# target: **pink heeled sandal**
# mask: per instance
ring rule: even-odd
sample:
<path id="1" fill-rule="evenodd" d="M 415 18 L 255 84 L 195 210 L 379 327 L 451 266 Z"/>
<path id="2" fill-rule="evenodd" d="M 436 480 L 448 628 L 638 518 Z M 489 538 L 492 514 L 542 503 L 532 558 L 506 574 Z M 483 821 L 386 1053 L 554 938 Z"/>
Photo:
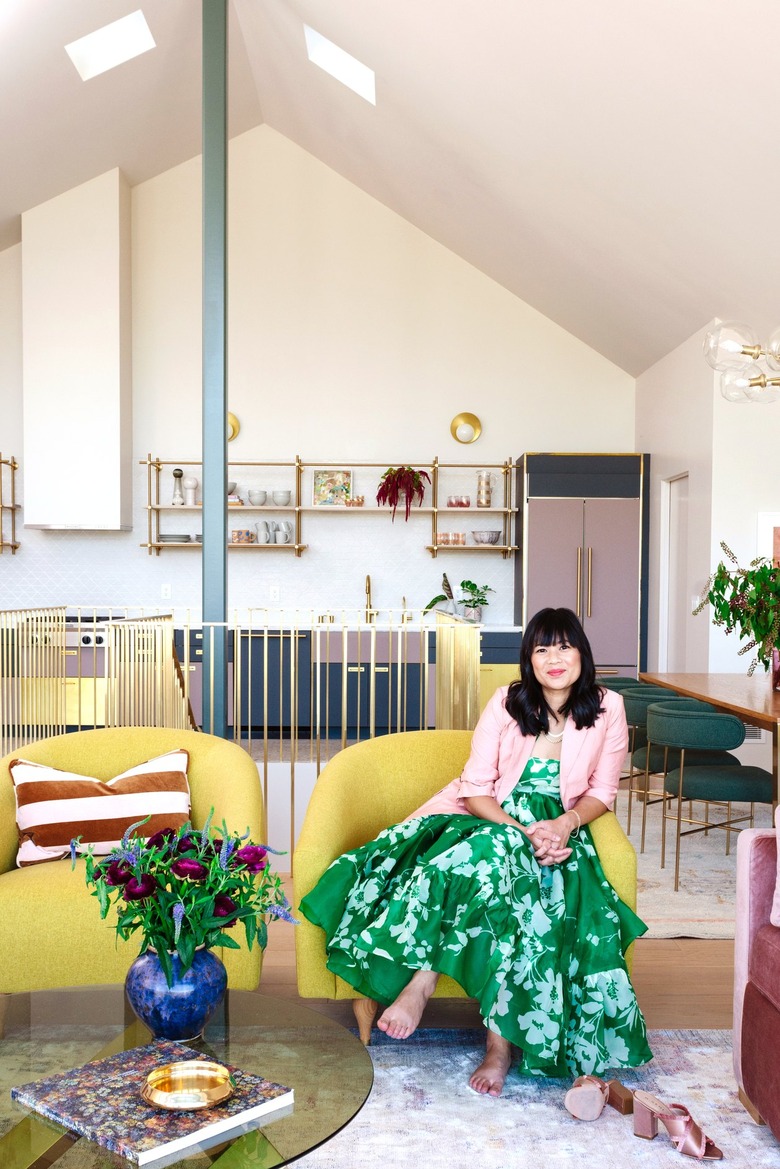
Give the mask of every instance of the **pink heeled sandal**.
<path id="1" fill-rule="evenodd" d="M 576 1079 L 564 1098 L 564 1106 L 575 1119 L 591 1122 L 600 1116 L 606 1103 L 624 1114 L 632 1112 L 634 1095 L 617 1080 L 605 1081 L 595 1076 L 585 1075 Z"/>
<path id="2" fill-rule="evenodd" d="M 665 1104 L 651 1094 L 643 1091 L 635 1091 L 634 1096 L 634 1135 L 647 1139 L 654 1139 L 658 1131 L 658 1120 L 664 1125 L 670 1138 L 680 1153 L 703 1160 L 717 1160 L 723 1158 L 723 1153 L 693 1120 L 686 1106 L 678 1104 Z"/>

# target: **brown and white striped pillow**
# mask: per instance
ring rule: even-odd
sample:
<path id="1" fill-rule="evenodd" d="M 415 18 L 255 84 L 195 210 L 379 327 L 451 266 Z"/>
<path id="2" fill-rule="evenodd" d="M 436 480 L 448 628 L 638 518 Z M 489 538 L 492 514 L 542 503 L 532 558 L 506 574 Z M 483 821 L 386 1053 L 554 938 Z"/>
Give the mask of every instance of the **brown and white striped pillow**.
<path id="1" fill-rule="evenodd" d="M 187 777 L 188 751 L 177 749 L 143 763 L 107 781 L 64 771 L 21 759 L 11 760 L 9 768 L 15 788 L 19 842 L 18 867 L 59 859 L 69 855 L 71 839 L 81 836 L 80 852 L 91 845 L 95 854 L 105 855 L 117 847 L 127 827 L 149 815 L 149 819 L 138 832 L 145 838 L 165 827 L 179 828 L 189 820 L 190 795 Z"/>

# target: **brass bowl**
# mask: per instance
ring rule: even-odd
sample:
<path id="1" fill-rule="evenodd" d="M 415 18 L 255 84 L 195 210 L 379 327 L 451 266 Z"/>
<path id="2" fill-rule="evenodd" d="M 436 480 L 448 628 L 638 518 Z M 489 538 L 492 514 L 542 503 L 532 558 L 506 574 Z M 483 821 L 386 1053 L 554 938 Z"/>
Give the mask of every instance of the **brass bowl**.
<path id="1" fill-rule="evenodd" d="M 140 1094 L 147 1104 L 159 1108 L 178 1111 L 209 1108 L 226 1100 L 234 1093 L 234 1081 L 228 1069 L 216 1063 L 199 1060 L 191 1060 L 165 1065 L 153 1070 L 147 1077 Z"/>

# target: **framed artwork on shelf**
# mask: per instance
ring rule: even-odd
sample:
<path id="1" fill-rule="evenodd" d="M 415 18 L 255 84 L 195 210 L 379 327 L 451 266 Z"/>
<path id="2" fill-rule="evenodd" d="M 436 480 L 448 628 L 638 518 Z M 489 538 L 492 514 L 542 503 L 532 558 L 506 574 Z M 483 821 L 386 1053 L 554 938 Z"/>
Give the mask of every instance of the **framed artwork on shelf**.
<path id="1" fill-rule="evenodd" d="M 351 499 L 352 487 L 352 471 L 347 469 L 318 468 L 313 471 L 313 485 L 312 500 L 313 506 L 346 506 L 347 500 Z"/>

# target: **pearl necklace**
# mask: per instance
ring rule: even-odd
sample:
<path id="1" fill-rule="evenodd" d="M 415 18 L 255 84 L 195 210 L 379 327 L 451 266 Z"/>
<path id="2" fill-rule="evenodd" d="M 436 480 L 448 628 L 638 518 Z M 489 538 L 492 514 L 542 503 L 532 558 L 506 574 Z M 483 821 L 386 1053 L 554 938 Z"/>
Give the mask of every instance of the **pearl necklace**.
<path id="1" fill-rule="evenodd" d="M 564 730 L 557 734 L 551 734 L 547 730 L 543 732 L 546 739 L 553 744 L 557 744 L 561 742 L 564 734 L 565 726 L 565 718 L 564 721 Z"/>

